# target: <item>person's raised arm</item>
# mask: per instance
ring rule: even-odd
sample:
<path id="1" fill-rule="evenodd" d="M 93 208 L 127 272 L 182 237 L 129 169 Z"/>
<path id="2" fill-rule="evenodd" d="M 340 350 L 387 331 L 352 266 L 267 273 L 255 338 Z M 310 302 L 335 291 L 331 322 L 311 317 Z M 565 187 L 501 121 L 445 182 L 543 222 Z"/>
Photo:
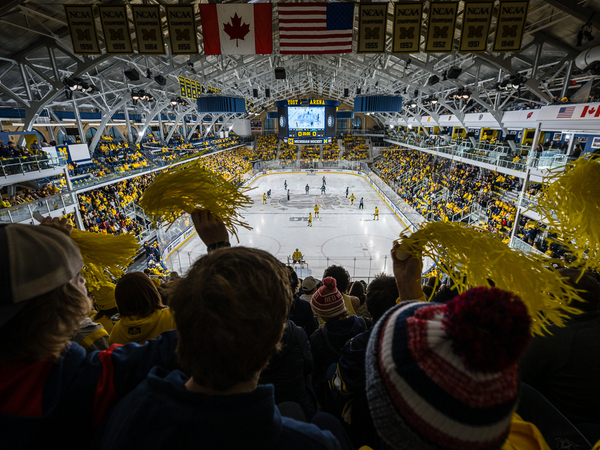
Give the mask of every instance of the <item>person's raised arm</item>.
<path id="1" fill-rule="evenodd" d="M 207 251 L 210 252 L 222 247 L 230 247 L 228 232 L 223 222 L 207 210 L 196 209 L 196 210 L 192 212 L 191 216 L 198 235 L 207 247 Z"/>
<path id="2" fill-rule="evenodd" d="M 393 270 L 399 295 L 399 301 L 414 300 L 418 300 L 425 301 L 425 296 L 422 290 L 420 282 L 422 269 L 422 264 L 421 259 L 413 256 L 401 260 L 397 258 L 396 251 L 400 244 L 395 241 L 391 253 L 391 257 L 393 264 Z"/>

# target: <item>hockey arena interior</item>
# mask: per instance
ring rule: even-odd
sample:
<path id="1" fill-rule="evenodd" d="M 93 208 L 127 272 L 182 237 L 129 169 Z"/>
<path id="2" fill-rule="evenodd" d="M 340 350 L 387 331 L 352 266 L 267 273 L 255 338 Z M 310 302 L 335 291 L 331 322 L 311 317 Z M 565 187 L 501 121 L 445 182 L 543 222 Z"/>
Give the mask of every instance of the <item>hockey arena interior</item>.
<path id="1" fill-rule="evenodd" d="M 600 0 L 523 0 L 360 2 L 142 0 L 85 2 L 70 0 L 3 0 L 0 4 L 0 424 L 3 449 L 144 449 L 600 450 Z"/>

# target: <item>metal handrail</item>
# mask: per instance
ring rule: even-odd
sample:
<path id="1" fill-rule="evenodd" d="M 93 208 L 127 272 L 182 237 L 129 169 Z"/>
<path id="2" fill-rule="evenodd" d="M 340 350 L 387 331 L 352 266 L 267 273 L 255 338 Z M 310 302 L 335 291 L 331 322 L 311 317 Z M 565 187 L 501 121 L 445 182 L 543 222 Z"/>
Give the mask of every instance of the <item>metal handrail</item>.
<path id="1" fill-rule="evenodd" d="M 67 165 L 67 161 L 62 154 L 58 155 L 54 155 L 43 152 L 43 153 L 22 157 L 18 157 L 0 158 L 0 175 L 5 177 L 18 174 L 49 169 L 57 167 L 63 167 Z"/>
<path id="2" fill-rule="evenodd" d="M 33 219 L 33 213 L 38 212 L 43 215 L 56 211 L 63 210 L 68 206 L 77 205 L 77 200 L 74 192 L 66 192 L 56 195 L 34 200 L 20 205 L 0 210 L 0 223 L 18 223 Z"/>
<path id="3" fill-rule="evenodd" d="M 398 142 L 399 145 L 406 144 L 428 149 L 447 154 L 452 156 L 456 156 L 509 169 L 522 172 L 526 172 L 527 162 L 516 162 L 500 159 L 507 155 L 502 152 L 494 151 L 479 147 L 467 146 L 462 143 L 457 143 L 442 145 L 431 145 L 422 140 L 418 142 L 410 138 L 405 142 Z M 557 163 L 551 167 L 553 167 L 561 165 Z M 534 166 L 535 160 L 529 165 Z"/>

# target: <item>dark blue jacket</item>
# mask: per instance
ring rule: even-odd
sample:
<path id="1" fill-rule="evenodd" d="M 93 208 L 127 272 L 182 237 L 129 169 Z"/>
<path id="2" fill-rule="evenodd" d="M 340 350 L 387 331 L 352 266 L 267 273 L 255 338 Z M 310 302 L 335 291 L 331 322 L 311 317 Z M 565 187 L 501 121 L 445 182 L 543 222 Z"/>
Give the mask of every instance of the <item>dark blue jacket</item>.
<path id="1" fill-rule="evenodd" d="M 13 362 L 0 365 L 0 434 L 2 438 L 2 449 L 31 448 L 46 448 L 50 442 L 59 445 L 61 450 L 86 448 L 95 429 L 113 405 L 132 390 L 145 378 L 152 367 L 158 365 L 171 369 L 176 367 L 175 349 L 177 344 L 177 335 L 174 330 L 162 334 L 158 339 L 149 341 L 143 346 L 133 343 L 121 346 L 116 344 L 104 351 L 97 351 L 87 355 L 85 349 L 72 342 L 65 350 L 58 361 L 51 359 L 39 362 Z"/>
<path id="2" fill-rule="evenodd" d="M 356 448 L 366 445 L 372 448 L 379 448 L 380 441 L 373 424 L 366 395 L 366 378 L 365 365 L 367 345 L 372 332 L 372 328 L 348 340 L 343 349 L 334 374 L 329 380 L 338 419 L 344 421 L 346 425 L 345 429 Z"/>
<path id="3" fill-rule="evenodd" d="M 333 363 L 337 363 L 341 355 L 346 342 L 367 329 L 367 325 L 364 319 L 356 316 L 351 316 L 345 319 L 337 320 L 328 322 L 322 327 L 316 330 L 310 337 L 310 341 L 315 367 L 313 378 L 313 382 L 319 402 L 323 405 L 325 401 L 326 372 L 329 366 Z"/>
<path id="4" fill-rule="evenodd" d="M 157 367 L 151 371 L 146 380 L 115 407 L 99 432 L 91 448 L 95 449 L 128 450 L 139 448 L 146 450 L 171 448 L 178 449 L 242 449 L 246 450 L 281 449 L 293 450 L 328 449 L 340 449 L 340 444 L 332 434 L 312 425 L 281 416 L 274 402 L 272 385 L 259 385 L 253 392 L 230 395 L 209 395 L 187 391 L 185 384 L 189 378 L 179 370 L 169 372 Z"/>
<path id="5" fill-rule="evenodd" d="M 312 385 L 311 376 L 313 369 L 313 359 L 308 338 L 304 330 L 291 321 L 287 321 L 285 331 L 281 341 L 282 347 L 280 351 L 270 359 L 268 366 L 261 372 L 259 384 L 273 384 L 274 386 L 276 404 L 286 401 L 296 402 L 301 406 L 308 420 L 312 418 L 317 411 L 316 399 Z"/>

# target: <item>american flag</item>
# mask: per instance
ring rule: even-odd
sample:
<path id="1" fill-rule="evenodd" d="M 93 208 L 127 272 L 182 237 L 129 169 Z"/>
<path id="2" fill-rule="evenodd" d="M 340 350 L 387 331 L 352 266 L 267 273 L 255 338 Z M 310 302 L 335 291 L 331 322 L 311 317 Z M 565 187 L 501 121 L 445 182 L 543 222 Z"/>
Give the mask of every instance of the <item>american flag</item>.
<path id="1" fill-rule="evenodd" d="M 279 37 L 281 54 L 313 54 L 350 53 L 352 48 L 354 13 L 354 2 L 341 2 L 339 3 L 279 3 Z"/>
<path id="2" fill-rule="evenodd" d="M 559 119 L 567 119 L 571 118 L 574 112 L 575 108 L 575 106 L 570 106 L 566 107 L 561 107 L 558 112 L 557 117 Z"/>

